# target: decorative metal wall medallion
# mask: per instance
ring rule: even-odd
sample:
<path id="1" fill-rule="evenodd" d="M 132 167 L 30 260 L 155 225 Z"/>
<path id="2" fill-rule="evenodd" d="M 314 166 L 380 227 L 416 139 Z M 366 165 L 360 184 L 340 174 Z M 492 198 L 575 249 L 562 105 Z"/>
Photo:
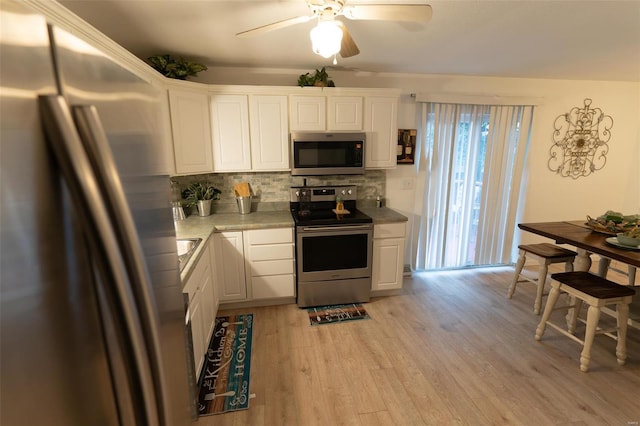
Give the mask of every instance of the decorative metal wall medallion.
<path id="1" fill-rule="evenodd" d="M 576 179 L 581 176 L 588 176 L 594 171 L 602 169 L 606 163 L 606 156 L 609 149 L 607 144 L 611 136 L 610 130 L 613 125 L 612 117 L 604 114 L 600 108 L 591 108 L 592 100 L 586 97 L 583 108 L 575 107 L 568 112 L 557 117 L 554 123 L 553 144 L 550 150 L 550 158 L 548 164 L 549 169 L 556 172 L 562 176 Z"/>

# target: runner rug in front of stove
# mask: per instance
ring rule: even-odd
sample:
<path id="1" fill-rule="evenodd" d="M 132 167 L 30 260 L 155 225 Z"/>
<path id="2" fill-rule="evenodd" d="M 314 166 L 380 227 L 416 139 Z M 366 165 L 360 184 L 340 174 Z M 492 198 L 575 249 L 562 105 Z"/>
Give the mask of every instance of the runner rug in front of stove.
<path id="1" fill-rule="evenodd" d="M 249 388 L 253 314 L 245 314 L 217 317 L 215 327 L 207 353 L 200 380 L 198 410 L 200 415 L 206 415 L 217 414 L 231 411 L 247 409 L 249 404 Z"/>

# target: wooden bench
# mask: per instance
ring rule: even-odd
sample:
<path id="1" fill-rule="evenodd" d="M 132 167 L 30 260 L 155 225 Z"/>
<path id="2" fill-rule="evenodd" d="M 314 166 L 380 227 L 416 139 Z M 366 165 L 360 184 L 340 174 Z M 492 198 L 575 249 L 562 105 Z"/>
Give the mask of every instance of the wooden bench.
<path id="1" fill-rule="evenodd" d="M 511 299 L 515 291 L 517 283 L 527 281 L 536 284 L 537 288 L 536 297 L 534 303 L 534 312 L 536 315 L 540 313 L 544 291 L 549 265 L 557 263 L 565 263 L 565 271 L 573 271 L 573 263 L 577 253 L 550 243 L 539 243 L 541 244 L 519 245 L 519 256 L 516 263 L 514 276 L 508 291 L 508 298 Z M 527 276 L 522 272 L 525 264 L 527 255 L 538 260 L 538 273 L 537 278 L 531 278 Z"/>
<path id="2" fill-rule="evenodd" d="M 591 348 L 596 334 L 604 334 L 617 340 L 616 351 L 617 360 L 619 365 L 624 365 L 626 361 L 626 335 L 629 312 L 629 306 L 635 293 L 633 288 L 617 284 L 606 279 L 590 273 L 581 271 L 575 272 L 556 273 L 551 275 L 551 290 L 541 319 L 535 334 L 536 340 L 541 340 L 547 325 L 583 345 L 580 361 L 580 370 L 587 373 L 589 366 Z M 601 330 L 597 328 L 602 307 L 615 305 L 614 315 L 616 319 L 617 327 L 612 330 Z M 585 335 L 583 341 L 574 335 L 579 312 L 582 306 L 583 302 L 589 305 L 587 315 Z M 549 321 L 552 311 L 557 309 L 568 309 L 569 313 L 567 330 Z M 565 293 L 571 296 L 571 304 L 556 308 L 556 303 L 561 293 Z M 616 334 L 612 334 L 614 330 Z"/>

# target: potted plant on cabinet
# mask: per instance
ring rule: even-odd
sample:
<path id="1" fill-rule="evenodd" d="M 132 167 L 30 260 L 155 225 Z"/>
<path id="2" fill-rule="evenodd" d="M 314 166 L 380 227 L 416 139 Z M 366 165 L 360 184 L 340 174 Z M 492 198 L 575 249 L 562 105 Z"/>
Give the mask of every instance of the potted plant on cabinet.
<path id="1" fill-rule="evenodd" d="M 188 206 L 196 206 L 198 211 L 198 216 L 208 216 L 211 212 L 211 201 L 220 199 L 221 191 L 206 181 L 201 181 L 192 183 L 184 190 L 182 195 Z"/>
<path id="2" fill-rule="evenodd" d="M 300 87 L 308 86 L 327 87 L 335 87 L 335 84 L 333 80 L 331 80 L 324 66 L 322 69 L 316 69 L 314 74 L 307 73 L 300 75 L 297 82 Z"/>
<path id="3" fill-rule="evenodd" d="M 195 76 L 200 72 L 208 69 L 205 65 L 189 61 L 181 57 L 176 59 L 168 55 L 155 55 L 147 58 L 153 68 L 165 76 L 165 77 L 182 80 L 186 80 L 190 76 Z"/>

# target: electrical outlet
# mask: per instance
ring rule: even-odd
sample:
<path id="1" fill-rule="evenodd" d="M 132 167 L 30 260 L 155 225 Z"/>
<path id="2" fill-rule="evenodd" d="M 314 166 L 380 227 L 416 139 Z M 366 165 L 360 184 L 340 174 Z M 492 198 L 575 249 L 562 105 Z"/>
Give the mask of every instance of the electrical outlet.
<path id="1" fill-rule="evenodd" d="M 401 185 L 402 189 L 406 190 L 410 190 L 413 189 L 414 185 L 414 180 L 410 178 L 405 178 L 407 179 L 403 179 Z"/>

